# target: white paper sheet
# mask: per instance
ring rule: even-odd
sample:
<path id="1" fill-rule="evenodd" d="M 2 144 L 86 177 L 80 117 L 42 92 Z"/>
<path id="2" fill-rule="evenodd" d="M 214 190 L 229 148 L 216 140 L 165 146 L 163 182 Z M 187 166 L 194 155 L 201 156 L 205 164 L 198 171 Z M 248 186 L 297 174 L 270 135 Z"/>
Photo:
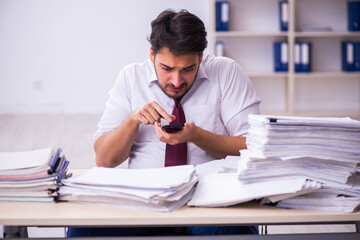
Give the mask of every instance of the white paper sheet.
<path id="1" fill-rule="evenodd" d="M 54 150 L 50 147 L 49 148 L 39 149 L 30 151 L 16 152 L 0 152 L 0 172 L 3 171 L 31 168 L 41 167 L 42 170 L 43 167 L 48 168 L 48 164 L 50 160 Z"/>
<path id="2" fill-rule="evenodd" d="M 286 180 L 272 181 L 262 182 L 249 184 L 245 184 L 239 180 L 237 174 L 233 173 L 214 173 L 212 174 L 203 175 L 200 179 L 195 192 L 191 200 L 189 201 L 188 205 L 193 206 L 213 207 L 224 206 L 228 206 L 252 200 L 274 195 L 294 193 L 301 191 L 306 187 L 310 191 L 310 187 L 306 186 L 306 178 L 290 178 Z"/>
<path id="3" fill-rule="evenodd" d="M 96 185 L 113 186 L 111 185 L 119 186 L 139 188 L 168 189 L 174 187 L 178 187 L 180 184 L 188 182 L 194 171 L 194 166 L 190 165 L 180 166 L 163 168 L 141 169 L 125 169 L 107 168 L 95 167 L 90 170 L 85 172 L 77 177 L 72 178 L 72 182 L 82 184 Z"/>

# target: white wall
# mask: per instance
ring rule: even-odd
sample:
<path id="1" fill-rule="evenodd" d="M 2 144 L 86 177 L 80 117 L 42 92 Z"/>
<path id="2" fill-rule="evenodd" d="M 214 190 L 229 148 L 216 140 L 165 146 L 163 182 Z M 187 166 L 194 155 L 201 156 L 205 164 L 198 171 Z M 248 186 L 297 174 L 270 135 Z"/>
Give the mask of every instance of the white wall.
<path id="1" fill-rule="evenodd" d="M 206 0 L 59 0 L 0 0 L 0 114 L 16 113 L 102 113 L 106 101 L 108 97 L 107 93 L 112 86 L 120 69 L 127 64 L 148 58 L 150 45 L 146 39 L 150 32 L 150 22 L 163 10 L 168 8 L 179 9 L 187 9 L 201 18 L 209 29 L 210 1 Z"/>

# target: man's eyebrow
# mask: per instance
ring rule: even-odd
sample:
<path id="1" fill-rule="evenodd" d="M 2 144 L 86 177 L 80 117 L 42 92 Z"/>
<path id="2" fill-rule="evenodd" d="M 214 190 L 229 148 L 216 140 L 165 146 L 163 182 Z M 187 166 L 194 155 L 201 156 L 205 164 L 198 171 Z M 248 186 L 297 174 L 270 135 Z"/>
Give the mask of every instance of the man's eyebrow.
<path id="1" fill-rule="evenodd" d="M 192 68 L 197 65 L 195 64 L 193 64 L 189 66 L 183 68 L 184 70 Z"/>
<path id="2" fill-rule="evenodd" d="M 173 69 L 175 68 L 173 67 L 171 67 L 166 65 L 162 63 L 159 64 L 166 68 Z"/>

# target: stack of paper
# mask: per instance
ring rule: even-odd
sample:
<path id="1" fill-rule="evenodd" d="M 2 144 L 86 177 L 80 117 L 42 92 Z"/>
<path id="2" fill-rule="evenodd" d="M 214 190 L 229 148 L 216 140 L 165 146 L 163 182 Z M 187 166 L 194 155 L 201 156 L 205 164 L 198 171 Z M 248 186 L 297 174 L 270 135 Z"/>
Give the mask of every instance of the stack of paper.
<path id="1" fill-rule="evenodd" d="M 321 183 L 321 188 L 305 195 L 296 197 L 289 195 L 270 197 L 265 201 L 278 202 L 278 206 L 285 207 L 339 211 L 354 211 L 360 202 L 360 121 L 353 120 L 348 118 L 319 118 L 297 117 L 287 117 L 256 115 L 249 115 L 250 128 L 247 140 L 248 150 L 241 151 L 241 158 L 239 168 L 239 179 L 246 183 L 258 183 L 277 180 L 285 182 L 297 177 L 304 177 L 309 180 Z"/>
<path id="2" fill-rule="evenodd" d="M 106 168 L 93 168 L 76 177 L 65 179 L 60 190 L 60 200 L 72 202 L 98 204 L 149 210 L 162 211 L 170 211 L 179 208 L 187 203 L 191 197 L 198 181 L 194 167 L 190 165 L 163 168 L 143 169 L 128 169 Z"/>
<path id="3" fill-rule="evenodd" d="M 311 192 L 321 187 L 320 183 L 308 180 L 304 177 L 299 177 L 283 181 L 280 179 L 276 179 L 268 181 L 248 183 L 239 180 L 237 173 L 240 157 L 234 156 L 229 156 L 224 159 L 212 161 L 204 164 L 197 165 L 196 170 L 199 177 L 199 182 L 192 198 L 187 204 L 191 206 L 212 207 L 219 207 L 228 206 L 270 196 L 275 196 L 280 197 L 286 195 L 286 196 L 290 195 L 294 196 Z"/>
<path id="4" fill-rule="evenodd" d="M 54 151 L 50 146 L 49 148 L 20 152 L 0 152 L 0 201 L 24 201 L 47 202 L 52 202 L 56 200 L 58 188 L 60 184 L 60 180 L 66 176 L 67 167 L 69 163 L 64 156 L 60 156 L 61 152 L 61 148 Z"/>

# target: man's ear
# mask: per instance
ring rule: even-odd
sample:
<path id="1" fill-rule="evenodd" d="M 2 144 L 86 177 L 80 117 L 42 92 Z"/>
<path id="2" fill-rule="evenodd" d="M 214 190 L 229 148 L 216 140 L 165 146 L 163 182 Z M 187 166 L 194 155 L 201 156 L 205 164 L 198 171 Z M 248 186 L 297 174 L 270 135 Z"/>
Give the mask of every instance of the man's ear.
<path id="1" fill-rule="evenodd" d="M 153 64 L 155 63 L 155 53 L 153 51 L 152 47 L 150 47 L 150 58 Z"/>
<path id="2" fill-rule="evenodd" d="M 203 53 L 201 53 L 199 59 L 199 65 L 202 61 L 203 57 Z"/>

